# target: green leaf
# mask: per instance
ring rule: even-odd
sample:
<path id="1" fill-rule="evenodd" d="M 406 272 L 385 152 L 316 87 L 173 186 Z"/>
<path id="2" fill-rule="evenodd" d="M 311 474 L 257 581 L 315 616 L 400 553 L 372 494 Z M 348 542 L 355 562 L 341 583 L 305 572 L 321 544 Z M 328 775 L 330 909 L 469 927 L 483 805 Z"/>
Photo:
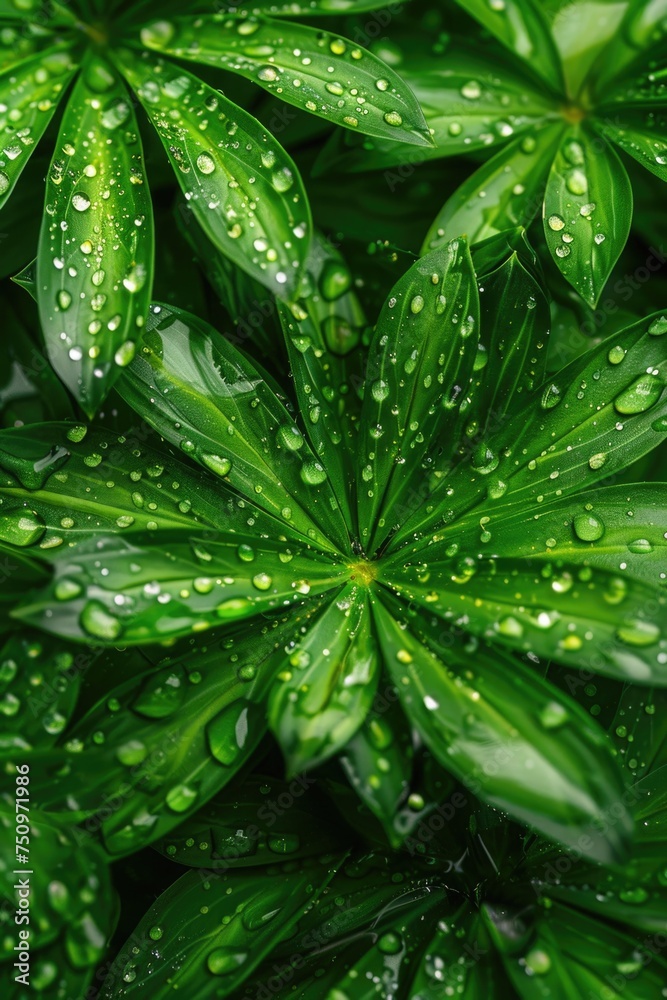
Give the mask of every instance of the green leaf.
<path id="1" fill-rule="evenodd" d="M 336 124 L 372 136 L 418 145 L 431 146 L 430 134 L 418 104 L 407 86 L 390 66 L 350 40 L 318 29 L 242 14 L 218 13 L 194 19 L 187 16 L 167 22 L 157 21 L 141 30 L 141 40 L 145 46 L 168 55 L 229 70 L 241 74 L 287 102 Z"/>
<path id="2" fill-rule="evenodd" d="M 269 703 L 269 721 L 286 758 L 288 775 L 293 775 L 305 767 L 312 768 L 337 753 L 358 730 L 373 703 L 378 681 L 378 662 L 365 589 L 350 582 L 308 628 L 305 635 L 290 648 L 289 666 L 272 692 Z"/>
<path id="3" fill-rule="evenodd" d="M 490 32 L 513 53 L 530 66 L 535 75 L 541 78 L 558 94 L 563 92 L 564 86 L 562 66 L 549 25 L 538 0 L 503 0 L 492 2 L 488 0 L 457 0 L 460 6 Z"/>
<path id="4" fill-rule="evenodd" d="M 5 108 L 0 124 L 0 146 L 3 151 L 0 161 L 0 209 L 8 201 L 16 183 L 57 109 L 59 101 L 74 73 L 76 66 L 72 55 L 66 47 L 54 46 L 33 57 L 26 59 L 16 67 L 10 67 L 0 74 L 0 101 Z"/>
<path id="5" fill-rule="evenodd" d="M 182 189 L 199 222 L 218 249 L 280 297 L 293 298 L 298 291 L 302 268 L 308 253 L 311 226 L 310 209 L 297 168 L 282 147 L 272 138 L 256 119 L 203 82 L 175 65 L 145 55 L 140 59 L 130 51 L 122 51 L 121 58 L 122 69 L 158 132 Z"/>
<path id="6" fill-rule="evenodd" d="M 445 60 L 425 54 L 406 58 L 401 62 L 401 74 L 421 107 L 435 143 L 435 147 L 407 150 L 401 145 L 377 138 L 369 138 L 355 144 L 337 165 L 352 170 L 375 170 L 406 163 L 416 166 L 430 159 L 469 154 L 477 150 L 485 150 L 502 145 L 511 137 L 521 135 L 531 140 L 533 129 L 556 119 L 557 108 L 552 98 L 532 85 L 530 79 L 498 60 L 496 65 L 491 55 L 479 55 L 479 47 L 457 36 L 451 41 Z M 323 165 L 328 166 L 332 156 L 328 151 Z"/>
<path id="7" fill-rule="evenodd" d="M 345 582 L 347 568 L 284 541 L 258 539 L 253 533 L 209 532 L 199 536 L 178 532 L 153 536 L 151 531 L 119 537 L 100 536 L 55 560 L 53 583 L 24 601 L 15 611 L 16 617 L 65 638 L 99 644 L 126 645 L 162 642 L 229 622 L 304 603 L 304 599 L 332 590 Z"/>
<path id="8" fill-rule="evenodd" d="M 318 16 L 331 16 L 347 14 L 352 15 L 358 13 L 386 8 L 386 0 L 253 0 L 252 11 L 266 11 L 275 17 L 281 16 L 288 17 L 304 15 L 310 18 Z M 228 5 L 232 13 L 236 8 L 233 0 L 223 0 L 221 7 Z"/>
<path id="9" fill-rule="evenodd" d="M 662 376 L 667 348 L 667 319 L 659 312 L 643 319 L 583 354 L 522 400 L 489 436 L 473 438 L 465 457 L 425 499 L 424 506 L 403 524 L 391 547 L 425 531 L 448 527 L 448 544 L 456 542 L 453 531 L 474 530 L 479 541 L 480 529 L 493 531 L 493 520 L 506 505 L 521 505 L 522 510 L 538 510 L 541 504 L 591 488 L 597 482 L 617 474 L 661 443 L 667 433 L 667 397 Z M 447 504 L 439 504 L 439 488 L 447 493 Z M 427 544 L 433 534 L 425 534 L 419 545 Z M 469 417 L 476 417 L 474 402 Z"/>
<path id="10" fill-rule="evenodd" d="M 80 424 L 53 423 L 0 431 L 0 510 L 7 513 L 0 529 L 0 538 L 48 559 L 58 558 L 63 546 L 70 550 L 76 543 L 95 540 L 98 536 L 159 529 L 198 533 L 215 526 L 222 516 L 230 530 L 244 530 L 248 513 L 239 510 L 223 486 L 212 479 L 203 487 L 199 476 L 184 463 L 155 447 L 157 443 L 149 429 L 139 426 L 125 436 L 87 428 Z M 19 512 L 26 504 L 33 512 L 36 524 L 21 531 L 10 511 Z"/>
<path id="11" fill-rule="evenodd" d="M 438 760 L 484 800 L 568 846 L 578 846 L 584 833 L 591 838 L 588 856 L 608 864 L 626 853 L 630 827 L 626 821 L 601 836 L 596 825 L 623 791 L 621 777 L 603 732 L 574 702 L 520 662 L 450 631 L 443 634 L 442 625 L 436 618 L 431 626 L 425 614 L 408 616 L 409 631 L 404 625 L 402 605 L 387 597 L 373 607 L 385 661 L 410 719 Z"/>
<path id="12" fill-rule="evenodd" d="M 222 789 L 246 763 L 266 732 L 266 713 L 262 703 L 268 687 L 284 658 L 282 646 L 299 625 L 293 621 L 228 634 L 226 640 L 149 669 L 107 692 L 61 740 L 59 751 L 26 755 L 31 768 L 31 788 L 47 812 L 83 824 L 82 838 L 100 837 L 107 851 L 114 856 L 135 852 L 152 841 L 163 838 Z"/>
<path id="13" fill-rule="evenodd" d="M 514 942 L 509 937 L 504 962 L 506 971 L 515 989 L 524 1000 L 542 1000 L 550 996 L 574 997 L 607 996 L 612 1000 L 624 997 L 634 1000 L 652 1000 L 660 995 L 667 970 L 667 964 L 650 942 L 638 943 L 636 934 L 628 933 L 631 928 L 620 930 L 578 911 L 574 907 L 555 902 L 537 923 L 528 946 L 523 948 L 520 961 L 517 954 L 511 954 Z M 532 975 L 527 974 L 528 969 L 534 970 Z"/>
<path id="14" fill-rule="evenodd" d="M 470 908 L 464 904 L 453 917 L 440 922 L 425 951 L 426 955 L 437 955 L 439 960 L 436 965 L 422 958 L 417 966 L 410 988 L 412 997 L 426 1000 L 435 984 L 455 992 L 464 1000 L 499 1000 L 510 995 L 510 986 L 506 978 L 499 956 L 494 953 L 488 931 L 485 927 L 481 914 L 470 912 Z"/>
<path id="15" fill-rule="evenodd" d="M 0 800 L 0 824 L 2 848 L 0 855 L 0 904 L 4 913 L 13 917 L 5 926 L 9 946 L 4 951 L 1 968 L 6 974 L 4 996 L 11 1000 L 22 1000 L 28 991 L 16 978 L 23 971 L 9 963 L 19 962 L 19 929 L 28 930 L 30 992 L 35 991 L 47 1000 L 55 1000 L 62 989 L 70 996 L 85 995 L 96 965 L 100 962 L 116 922 L 117 909 L 108 871 L 102 853 L 87 835 L 78 840 L 76 833 L 57 824 L 38 810 L 30 794 L 27 800 L 30 831 L 27 863 L 17 865 L 15 842 L 18 810 L 15 806 L 15 780 L 24 770 L 17 773 L 16 766 L 24 767 L 22 759 L 8 765 L 12 786 L 12 797 L 6 792 Z M 17 890 L 18 879 L 29 882 L 30 892 L 29 926 L 13 919 L 19 902 Z"/>
<path id="16" fill-rule="evenodd" d="M 628 105 L 621 108 L 622 118 L 618 114 L 616 108 L 610 109 L 610 116 L 603 116 L 604 108 L 599 108 L 599 115 L 596 119 L 596 128 L 603 135 L 619 146 L 621 150 L 631 156 L 644 167 L 663 181 L 667 180 L 667 128 L 664 118 L 657 121 L 654 109 L 648 106 Z"/>
<path id="17" fill-rule="evenodd" d="M 605 570 L 593 570 L 587 565 L 586 552 L 579 552 L 577 561 L 551 560 L 543 555 L 532 562 L 517 563 L 514 557 L 498 559 L 492 549 L 488 558 L 468 544 L 462 535 L 462 556 L 450 556 L 447 550 L 458 551 L 454 546 L 434 545 L 428 552 L 428 559 L 397 560 L 385 570 L 384 579 L 406 601 L 414 602 L 441 619 L 463 626 L 468 633 L 495 641 L 533 657 L 537 663 L 540 657 L 617 678 L 645 684 L 667 684 L 667 674 L 661 647 L 664 600 L 652 587 Z M 597 519 L 590 517 L 582 500 L 577 517 L 597 526 Z M 548 552 L 547 540 L 539 535 L 539 546 Z"/>
<path id="18" fill-rule="evenodd" d="M 174 213 L 179 230 L 187 241 L 194 255 L 194 264 L 204 273 L 216 296 L 234 324 L 234 328 L 226 331 L 227 338 L 237 346 L 257 350 L 263 358 L 270 359 L 275 362 L 276 346 L 281 340 L 277 314 L 280 300 L 276 299 L 260 282 L 238 267 L 232 260 L 220 253 L 207 234 L 198 223 L 187 201 L 180 199 Z M 207 314 L 202 310 L 194 310 L 175 297 L 167 300 L 200 316 Z"/>
<path id="19" fill-rule="evenodd" d="M 12 305 L 7 293 L 0 301 L 4 324 L 4 336 L 0 348 L 0 424 L 6 428 L 35 423 L 45 419 L 72 418 L 73 410 L 69 395 L 55 375 L 43 353 L 42 345 Z M 15 200 L 14 198 L 8 207 L 10 212 Z"/>
<path id="20" fill-rule="evenodd" d="M 67 106 L 49 174 L 37 264 L 38 304 L 49 356 L 56 371 L 89 416 L 93 414 L 133 355 L 144 325 L 150 300 L 153 268 L 153 221 L 137 124 L 125 86 L 109 64 L 94 57 L 88 61 Z"/>
<path id="21" fill-rule="evenodd" d="M 311 856 L 321 856 L 338 850 L 345 832 L 329 813 L 326 824 L 313 827 L 313 814 L 326 812 L 329 804 L 311 776 L 299 775 L 290 782 L 260 775 L 243 776 L 226 786 L 223 794 L 215 797 L 182 822 L 164 838 L 151 845 L 165 856 L 181 864 L 216 872 L 231 869 L 264 866 Z"/>
<path id="22" fill-rule="evenodd" d="M 277 943 L 289 937 L 298 921 L 308 910 L 326 883 L 327 872 L 323 864 L 303 864 L 296 872 L 268 869 L 259 880 L 252 873 L 214 874 L 207 882 L 195 871 L 187 873 L 158 898 L 132 935 L 161 941 L 158 948 L 144 950 L 128 959 L 129 949 L 121 949 L 119 962 L 111 966 L 100 995 L 105 999 L 143 995 L 149 982 L 151 992 L 179 988 L 192 1000 L 208 1000 L 214 995 L 227 996 L 243 982 Z"/>
<path id="23" fill-rule="evenodd" d="M 149 316 L 144 347 L 126 373 L 119 390 L 126 401 L 161 434 L 251 502 L 274 516 L 277 528 L 304 537 L 322 549 L 332 551 L 336 542 L 343 551 L 347 551 L 348 530 L 324 468 L 310 449 L 294 419 L 254 364 L 207 324 L 175 308 L 155 304 Z"/>
<path id="24" fill-rule="evenodd" d="M 614 150 L 607 143 L 599 150 L 600 136 L 583 126 L 572 126 L 563 135 L 560 148 L 555 156 L 547 183 L 544 205 L 544 233 L 553 259 L 565 278 L 591 306 L 595 307 L 613 267 L 626 243 L 632 218 L 632 191 L 627 173 Z"/>
<path id="25" fill-rule="evenodd" d="M 65 728 L 76 706 L 82 674 L 94 657 L 84 657 L 85 669 L 76 650 L 56 639 L 24 629 L 21 634 L 10 636 L 0 650 L 0 710 L 3 715 L 3 731 L 0 741 L 2 749 L 26 749 L 30 746 L 44 747 L 52 743 Z"/>
<path id="26" fill-rule="evenodd" d="M 493 519 L 494 534 L 494 554 L 511 559 L 549 559 L 555 563 L 566 562 L 604 569 L 616 575 L 618 613 L 623 611 L 623 578 L 641 580 L 659 592 L 663 584 L 662 571 L 667 553 L 664 525 L 667 521 L 667 484 L 639 484 L 611 486 L 589 490 L 579 496 L 556 499 L 534 511 L 509 509 Z"/>
<path id="27" fill-rule="evenodd" d="M 523 233 L 505 234 L 490 238 L 473 250 L 473 262 L 480 291 L 480 339 L 473 378 L 469 393 L 473 401 L 474 415 L 462 407 L 461 417 L 466 421 L 466 437 L 473 440 L 479 435 L 483 437 L 502 425 L 508 413 L 521 405 L 523 399 L 545 380 L 550 319 L 549 305 L 543 288 L 544 280 L 536 269 L 537 263 Z"/>
<path id="28" fill-rule="evenodd" d="M 625 6 L 623 19 L 614 32 L 610 42 L 601 53 L 590 74 L 590 80 L 594 95 L 604 100 L 610 89 L 614 88 L 620 78 L 640 64 L 643 68 L 650 63 L 652 55 L 660 51 L 659 47 L 665 38 L 665 21 L 667 10 L 664 0 L 630 0 Z"/>
<path id="29" fill-rule="evenodd" d="M 352 273 L 339 253 L 323 237 L 317 237 L 308 266 L 309 294 L 291 309 L 280 303 L 279 313 L 297 398 L 301 412 L 308 415 L 304 428 L 316 455 L 325 458 L 331 484 L 341 510 L 347 518 L 351 537 L 358 533 L 349 497 L 356 466 L 357 429 L 361 410 L 359 391 L 364 379 L 365 354 L 361 343 L 365 325 L 365 316 L 353 287 Z"/>
<path id="30" fill-rule="evenodd" d="M 348 780 L 361 799 L 376 817 L 381 820 L 388 840 L 394 846 L 398 846 L 403 838 L 396 830 L 395 821 L 399 806 L 408 792 L 412 769 L 413 750 L 409 725 L 396 699 L 397 695 L 392 687 L 382 683 L 382 679 L 372 707 L 358 731 L 341 751 L 340 762 Z"/>
<path id="31" fill-rule="evenodd" d="M 393 517 L 401 519 L 422 500 L 414 481 L 422 479 L 432 460 L 428 455 L 444 424 L 459 404 L 462 390 L 471 377 L 479 326 L 479 306 L 470 253 L 463 241 L 455 240 L 416 262 L 394 287 L 379 319 L 369 353 L 358 455 L 357 501 L 361 543 L 367 554 L 377 549 L 393 526 Z"/>
<path id="32" fill-rule="evenodd" d="M 542 206 L 544 190 L 556 145 L 560 137 L 562 126 L 552 125 L 524 137 L 518 137 L 475 171 L 451 196 L 435 218 L 423 243 L 422 253 L 459 234 L 463 234 L 471 245 L 500 232 L 518 226 L 527 226 Z"/>

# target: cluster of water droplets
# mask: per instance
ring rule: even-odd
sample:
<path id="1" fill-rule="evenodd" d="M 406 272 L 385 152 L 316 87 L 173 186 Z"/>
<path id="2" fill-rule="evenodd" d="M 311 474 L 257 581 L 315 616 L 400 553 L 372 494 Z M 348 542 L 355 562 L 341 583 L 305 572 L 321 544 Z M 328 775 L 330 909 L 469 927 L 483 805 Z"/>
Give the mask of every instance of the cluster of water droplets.
<path id="1" fill-rule="evenodd" d="M 415 123 L 405 100 L 382 72 L 382 66 L 368 51 L 328 32 L 299 29 L 284 36 L 280 33 L 280 24 L 260 18 L 220 14 L 184 22 L 157 21 L 142 30 L 142 41 L 148 47 L 202 62 L 219 65 L 246 76 L 287 101 L 350 128 L 372 133 L 385 134 L 393 129 L 413 130 Z M 296 48 L 290 34 L 299 36 Z"/>
<path id="2" fill-rule="evenodd" d="M 51 51 L 38 56 L 16 71 L 3 91 L 0 103 L 0 205 L 9 197 L 14 185 L 56 109 L 58 101 L 74 69 L 71 55 L 66 51 Z"/>
<path id="3" fill-rule="evenodd" d="M 217 91 L 163 61 L 151 66 L 141 66 L 142 72 L 136 76 L 137 90 L 167 150 L 188 203 L 205 226 L 213 240 L 264 282 L 272 284 L 279 294 L 295 283 L 310 230 L 309 211 L 294 165 L 279 144 L 252 118 Z"/>

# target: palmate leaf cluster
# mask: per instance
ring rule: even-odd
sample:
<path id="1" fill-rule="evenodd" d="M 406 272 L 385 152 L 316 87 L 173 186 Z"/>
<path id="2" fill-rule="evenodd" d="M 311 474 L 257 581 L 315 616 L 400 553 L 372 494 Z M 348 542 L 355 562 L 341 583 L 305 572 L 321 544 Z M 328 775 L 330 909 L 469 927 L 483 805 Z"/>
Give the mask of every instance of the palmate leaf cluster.
<path id="1" fill-rule="evenodd" d="M 604 330 L 591 338 L 574 323 L 597 303 L 607 278 L 662 231 L 646 206 L 662 189 L 651 179 L 625 251 L 632 213 L 627 154 L 647 129 L 643 159 L 660 154 L 661 2 L 612 5 L 607 34 L 590 35 L 601 5 L 498 0 L 385 9 L 364 0 L 238 5 L 123 3 L 42 4 L 10 0 L 0 6 L 6 99 L 0 180 L 9 244 L 0 246 L 0 271 L 23 287 L 0 287 L 6 372 L 0 380 L 0 660 L 3 973 L 13 960 L 15 766 L 30 765 L 33 890 L 32 983 L 45 1000 L 172 996 L 315 1000 L 660 998 L 667 980 L 664 828 L 667 493 L 666 290 L 659 274 L 621 309 L 604 307 Z M 30 184 L 46 202 L 38 248 L 21 222 Z M 255 86 L 296 110 L 278 118 Z M 586 213 L 568 185 L 586 181 Z M 417 255 L 439 202 L 450 197 Z M 530 222 L 544 205 L 545 230 Z"/>
<path id="2" fill-rule="evenodd" d="M 450 195 L 424 237 L 424 252 L 461 233 L 474 242 L 513 225 L 528 225 L 536 215 L 542 218 L 544 238 L 551 258 L 566 280 L 592 305 L 596 305 L 628 237 L 633 217 L 633 190 L 626 166 L 635 161 L 660 180 L 667 180 L 667 126 L 664 115 L 664 67 L 667 56 L 666 6 L 638 0 L 614 6 L 606 3 L 545 5 L 531 0 L 454 0 L 445 7 L 441 34 L 434 43 L 433 30 L 417 31 L 394 59 L 401 73 L 420 101 L 433 134 L 434 146 L 411 154 L 394 145 L 368 139 L 342 158 L 352 170 L 367 170 L 479 152 L 485 161 Z M 642 171 L 635 173 L 638 186 L 650 180 Z M 350 145 L 337 135 L 334 146 Z M 469 16 L 457 18 L 457 6 Z"/>
<path id="3" fill-rule="evenodd" d="M 426 146 L 432 141 L 417 101 L 391 68 L 366 51 L 337 35 L 264 16 L 262 2 L 213 14 L 209 4 L 189 4 L 189 13 L 179 17 L 181 5 L 171 4 L 176 17 L 165 21 L 169 3 L 67 3 L 5 0 L 0 9 L 3 114 L 0 139 L 4 144 L 0 174 L 0 208 L 10 197 L 23 169 L 62 101 L 66 103 L 47 180 L 36 276 L 41 321 L 52 366 L 91 416 L 134 354 L 146 320 L 153 278 L 154 239 L 152 209 L 135 107 L 141 107 L 155 128 L 192 211 L 217 248 L 275 292 L 292 299 L 297 293 L 312 234 L 310 207 L 299 173 L 290 156 L 259 122 L 224 95 L 164 55 L 238 72 L 290 103 L 344 127 Z M 349 0 L 344 9 L 365 9 L 368 2 Z M 303 7 L 311 14 L 327 13 L 327 6 Z M 299 5 L 287 5 L 275 12 L 293 14 Z"/>

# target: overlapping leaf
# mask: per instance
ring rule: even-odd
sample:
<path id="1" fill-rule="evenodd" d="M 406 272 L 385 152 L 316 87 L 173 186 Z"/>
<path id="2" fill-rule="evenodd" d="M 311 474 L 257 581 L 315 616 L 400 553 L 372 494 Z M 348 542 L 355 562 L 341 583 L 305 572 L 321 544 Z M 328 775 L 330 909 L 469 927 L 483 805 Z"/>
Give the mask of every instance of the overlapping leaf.
<path id="1" fill-rule="evenodd" d="M 331 550 L 335 544 L 345 550 L 347 533 L 344 517 L 333 494 L 326 469 L 311 450 L 298 425 L 252 361 L 203 322 L 179 310 L 161 306 L 152 307 L 143 350 L 127 373 L 120 390 L 126 400 L 168 440 L 174 443 L 256 505 L 270 513 L 285 532 L 296 532 L 312 540 L 318 547 Z"/>
<path id="2" fill-rule="evenodd" d="M 437 758 L 483 798 L 560 841 L 569 845 L 573 830 L 578 841 L 584 828 L 590 837 L 589 855 L 608 862 L 624 854 L 630 828 L 619 825 L 608 839 L 597 835 L 595 824 L 622 792 L 620 777 L 602 733 L 575 704 L 539 678 L 531 668 L 452 631 L 444 633 L 438 619 L 429 619 L 427 612 L 403 619 L 403 611 L 399 603 L 386 598 L 373 606 L 386 663 L 410 717 Z"/>
<path id="3" fill-rule="evenodd" d="M 111 855 L 128 854 L 165 835 L 214 796 L 245 764 L 266 732 L 266 714 L 261 701 L 284 657 L 283 646 L 299 625 L 294 620 L 211 641 L 195 658 L 188 654 L 157 668 L 153 667 L 112 689 L 51 751 L 29 754 L 32 789 L 48 813 L 82 825 L 82 837 L 100 839 Z"/>
<path id="4" fill-rule="evenodd" d="M 122 68 L 159 134 L 185 195 L 197 219 L 218 249 L 276 294 L 292 299 L 297 292 L 311 234 L 310 210 L 297 168 L 282 148 L 254 118 L 211 87 L 171 63 L 154 58 L 138 58 L 129 49 L 122 54 Z"/>
<path id="5" fill-rule="evenodd" d="M 474 17 L 504 45 L 532 68 L 557 94 L 563 88 L 563 77 L 561 63 L 548 22 L 539 3 L 532 0 L 504 0 L 493 2 L 485 0 L 457 0 L 462 8 Z"/>
<path id="6" fill-rule="evenodd" d="M 161 20 L 142 29 L 141 40 L 148 47 L 168 55 L 230 70 L 245 76 L 289 103 L 344 127 L 370 135 L 420 145 L 430 146 L 430 134 L 417 100 L 391 67 L 349 40 L 328 32 L 258 16 L 248 17 L 244 14 L 220 13 L 197 18 L 183 17 L 167 22 Z"/>

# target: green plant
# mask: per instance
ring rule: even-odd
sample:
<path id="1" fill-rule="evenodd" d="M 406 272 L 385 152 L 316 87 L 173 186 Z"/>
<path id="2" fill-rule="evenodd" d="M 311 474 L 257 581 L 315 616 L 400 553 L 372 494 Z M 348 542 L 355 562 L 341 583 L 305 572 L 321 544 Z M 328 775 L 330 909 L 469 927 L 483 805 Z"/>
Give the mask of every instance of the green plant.
<path id="1" fill-rule="evenodd" d="M 9 1000 L 131 1000 L 135 997 L 254 1000 L 654 1000 L 667 993 L 665 868 L 667 447 L 667 323 L 662 185 L 665 0 L 418 0 L 381 7 L 381 0 L 0 0 L 0 843 L 0 964 Z"/>
<path id="2" fill-rule="evenodd" d="M 136 349 L 147 316 L 153 278 L 153 219 L 135 105 L 141 105 L 154 126 L 196 219 L 219 249 L 279 295 L 295 298 L 309 248 L 312 228 L 309 203 L 296 166 L 277 140 L 254 118 L 220 92 L 157 52 L 237 72 L 290 103 L 344 127 L 409 143 L 430 144 L 430 136 L 417 102 L 393 70 L 368 52 L 335 34 L 263 16 L 262 8 L 277 13 L 327 14 L 332 4 L 276 5 L 254 1 L 252 17 L 243 8 L 215 14 L 207 3 L 188 5 L 188 15 L 180 15 L 181 4 L 80 1 L 75 3 L 6 0 L 0 7 L 0 99 L 3 109 L 0 125 L 0 208 L 6 201 L 75 76 L 76 82 L 65 107 L 48 176 L 36 276 L 41 321 L 51 365 L 91 417 Z M 372 0 L 343 0 L 343 10 L 373 8 Z"/>
<path id="3" fill-rule="evenodd" d="M 445 35 L 434 42 L 432 31 L 411 37 L 394 61 L 422 104 L 435 146 L 414 155 L 369 139 L 346 159 L 356 169 L 369 169 L 463 154 L 494 154 L 452 193 L 435 218 L 424 241 L 424 253 L 462 233 L 474 242 L 514 225 L 527 225 L 540 212 L 549 253 L 566 280 L 594 307 L 627 240 L 632 218 L 632 187 L 619 151 L 633 158 L 659 179 L 667 179 L 667 130 L 664 112 L 665 11 L 662 4 L 635 0 L 620 5 L 555 3 L 547 13 L 537 0 L 457 0 L 446 4 Z M 471 18 L 478 22 L 480 37 L 474 37 Z M 470 17 L 457 17 L 457 3 Z M 400 184 L 401 174 L 389 174 Z"/>
<path id="4" fill-rule="evenodd" d="M 129 940 L 150 943 L 153 947 L 124 948 L 109 971 L 101 995 L 106 1000 L 142 995 L 149 983 L 153 990 L 179 989 L 195 1000 L 218 996 L 312 1000 L 358 996 L 403 997 L 407 1000 L 439 1000 L 451 996 L 503 998 L 596 997 L 653 1000 L 663 995 L 667 965 L 663 954 L 666 927 L 664 879 L 655 873 L 662 868 L 664 749 L 655 751 L 665 723 L 647 739 L 646 706 L 662 718 L 664 695 L 640 703 L 633 693 L 621 696 L 612 726 L 630 727 L 647 762 L 630 781 L 622 809 L 633 811 L 642 829 L 633 859 L 622 873 L 583 862 L 578 850 L 563 851 L 529 835 L 455 786 L 438 785 L 432 773 L 432 795 L 402 853 L 383 851 L 363 837 L 339 824 L 313 827 L 309 817 L 328 808 L 316 783 L 291 811 L 276 818 L 275 804 L 289 789 L 283 784 L 260 776 L 235 785 L 157 846 L 161 854 L 191 868 L 154 901 Z M 619 822 L 616 809 L 607 822 Z"/>
<path id="5" fill-rule="evenodd" d="M 185 726 L 190 735 L 157 790 L 139 778 L 106 843 L 122 853 L 171 826 L 225 783 L 261 739 L 269 722 L 293 774 L 330 758 L 355 738 L 361 767 L 373 766 L 373 697 L 394 684 L 407 719 L 445 767 L 474 786 L 482 797 L 564 843 L 572 843 L 619 794 L 618 772 L 602 731 L 572 700 L 539 676 L 542 660 L 640 683 L 664 684 L 664 597 L 661 591 L 665 490 L 661 485 L 601 485 L 664 439 L 667 430 L 665 385 L 659 371 L 667 342 L 667 320 L 660 314 L 645 318 L 544 381 L 547 319 L 530 252 L 518 233 L 484 242 L 472 252 L 458 239 L 415 263 L 393 288 L 372 336 L 333 341 L 317 295 L 281 313 L 296 399 L 291 402 L 268 374 L 204 323 L 172 307 L 153 305 L 141 350 L 118 383 L 119 393 L 150 426 L 197 465 L 186 464 L 139 427 L 119 438 L 84 426 L 46 424 L 6 431 L 0 436 L 4 541 L 52 564 L 54 578 L 15 608 L 16 619 L 71 641 L 124 646 L 169 641 L 247 619 L 258 621 L 230 633 L 233 669 L 212 666 L 218 650 L 192 648 L 176 665 L 205 679 L 190 695 L 184 682 L 169 692 L 159 674 L 145 683 L 172 708 L 142 713 L 139 765 L 154 745 Z M 74 748 L 90 747 L 92 795 L 100 781 L 123 781 L 122 747 L 138 725 L 132 714 L 109 717 L 105 702 L 73 732 Z M 375 811 L 389 819 L 402 792 L 406 766 L 396 741 L 397 766 L 381 779 L 389 790 Z M 597 859 L 621 857 L 630 831 L 621 824 L 589 849 Z M 62 801 L 81 771 L 48 780 L 49 794 Z M 139 681 L 129 681 L 114 698 L 135 706 Z M 339 292 L 336 311 L 354 313 L 354 292 Z M 141 825 L 147 806 L 155 821 Z"/>

